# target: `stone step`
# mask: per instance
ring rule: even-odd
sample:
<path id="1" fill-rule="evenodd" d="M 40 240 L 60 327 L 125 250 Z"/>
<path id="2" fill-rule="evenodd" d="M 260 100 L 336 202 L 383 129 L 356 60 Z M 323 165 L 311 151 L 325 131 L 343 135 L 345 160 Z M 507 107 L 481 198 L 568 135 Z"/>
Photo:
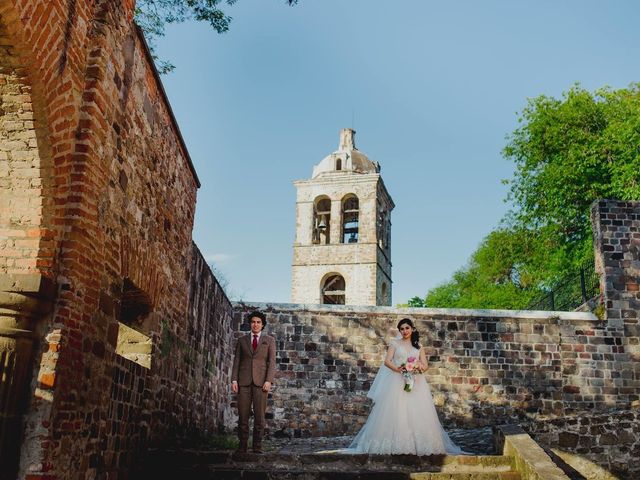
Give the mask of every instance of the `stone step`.
<path id="1" fill-rule="evenodd" d="M 354 479 L 373 480 L 487 480 L 491 479 L 506 480 L 520 480 L 520 475 L 514 472 L 511 457 L 472 455 L 467 456 L 443 455 L 424 456 L 402 455 L 352 455 L 330 452 L 297 454 L 269 453 L 260 455 L 251 453 L 243 454 L 234 454 L 228 451 L 183 451 L 176 452 L 158 452 L 147 458 L 146 466 L 151 466 L 154 472 L 197 480 L 230 479 L 276 480 L 275 479 L 310 480 L 335 479 L 350 480 Z M 147 468 L 146 474 L 153 473 Z"/>
<path id="2" fill-rule="evenodd" d="M 482 466 L 445 466 L 438 468 L 434 466 L 430 466 L 428 470 L 418 469 L 406 466 L 383 464 L 373 464 L 369 463 L 360 465 L 354 464 L 344 463 L 309 465 L 260 464 L 244 463 L 226 464 L 215 466 L 209 465 L 205 467 L 211 470 L 253 470 L 255 471 L 268 469 L 272 471 L 284 472 L 294 470 L 303 470 L 309 472 L 331 472 L 354 471 L 366 471 L 370 472 L 389 471 L 408 473 L 418 472 L 427 473 L 455 474 L 462 473 L 468 474 L 473 473 L 479 473 L 496 474 L 510 472 L 513 470 L 510 466 L 494 467 Z"/>
<path id="3" fill-rule="evenodd" d="M 436 473 L 430 472 L 410 474 L 408 478 L 411 480 L 521 480 L 521 477 L 519 473 L 512 471 L 507 472 L 485 473 Z"/>
<path id="4" fill-rule="evenodd" d="M 184 450 L 179 452 L 157 452 L 147 457 L 152 463 L 165 463 L 170 457 L 172 465 L 207 465 L 211 467 L 220 467 L 224 466 L 232 468 L 238 466 L 258 468 L 262 465 L 280 469 L 295 467 L 331 469 L 336 468 L 342 469 L 351 467 L 360 468 L 366 467 L 373 470 L 383 468 L 400 469 L 410 471 L 454 472 L 462 469 L 466 471 L 506 471 L 511 469 L 512 461 L 510 457 L 491 455 L 436 455 L 426 456 L 404 455 L 374 455 L 360 454 L 354 455 L 329 452 L 294 454 L 296 453 L 236 454 L 230 451 L 188 451 Z"/>
<path id="5" fill-rule="evenodd" d="M 193 480 L 231 480 L 240 479 L 263 480 L 521 480 L 521 476 L 517 472 L 471 473 L 460 472 L 456 473 L 436 473 L 432 472 L 420 473 L 412 473 L 393 471 L 316 471 L 298 470 L 276 471 L 264 469 L 260 470 L 250 469 L 221 469 L 210 470 L 207 475 L 202 472 L 198 474 L 190 473 L 189 478 Z"/>

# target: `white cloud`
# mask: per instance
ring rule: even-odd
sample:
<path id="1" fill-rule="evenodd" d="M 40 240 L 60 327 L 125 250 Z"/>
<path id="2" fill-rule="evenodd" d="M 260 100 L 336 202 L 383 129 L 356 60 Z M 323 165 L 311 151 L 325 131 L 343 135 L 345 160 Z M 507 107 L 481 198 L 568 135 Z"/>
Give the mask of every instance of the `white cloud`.
<path id="1" fill-rule="evenodd" d="M 237 258 L 238 256 L 237 254 L 215 253 L 211 253 L 203 255 L 205 259 L 208 263 L 212 263 L 219 264 L 228 263 Z"/>

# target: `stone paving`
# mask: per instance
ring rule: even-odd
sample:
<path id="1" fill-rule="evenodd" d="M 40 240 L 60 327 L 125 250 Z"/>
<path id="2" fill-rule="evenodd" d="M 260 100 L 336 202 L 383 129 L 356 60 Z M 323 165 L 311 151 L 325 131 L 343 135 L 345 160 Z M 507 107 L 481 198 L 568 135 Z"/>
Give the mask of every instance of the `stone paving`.
<path id="1" fill-rule="evenodd" d="M 317 453 L 326 451 L 328 452 L 348 447 L 354 437 L 352 436 L 337 436 L 335 437 L 285 438 L 271 438 L 265 442 L 265 448 L 269 451 L 285 454 Z M 451 439 L 466 452 L 472 453 L 478 455 L 492 455 L 496 454 L 494 444 L 493 433 L 491 427 L 471 429 L 450 429 L 447 431 Z"/>
<path id="2" fill-rule="evenodd" d="M 467 455 L 390 455 L 344 454 L 338 450 L 348 447 L 354 436 L 314 437 L 301 438 L 271 437 L 263 442 L 264 454 L 234 452 L 230 445 L 212 449 L 157 450 L 148 452 L 145 464 L 139 469 L 149 478 L 159 475 L 164 478 L 175 477 L 186 477 L 201 480 L 229 480 L 241 478 L 250 478 L 254 480 L 326 480 L 330 479 L 349 480 L 407 480 L 411 479 L 430 480 L 458 479 L 471 480 L 520 480 L 521 476 L 514 468 L 513 458 L 499 455 L 495 452 L 492 427 L 471 429 L 449 429 L 448 433 L 454 442 L 464 449 Z"/>

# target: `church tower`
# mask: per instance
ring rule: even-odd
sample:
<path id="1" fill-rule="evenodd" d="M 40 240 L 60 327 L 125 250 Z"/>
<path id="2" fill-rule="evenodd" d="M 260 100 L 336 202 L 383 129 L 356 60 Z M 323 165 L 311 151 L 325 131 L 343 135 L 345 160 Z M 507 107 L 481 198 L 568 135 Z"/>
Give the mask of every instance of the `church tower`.
<path id="1" fill-rule="evenodd" d="M 314 304 L 391 305 L 391 227 L 390 214 L 394 205 L 380 174 L 380 167 L 355 147 L 355 131 L 351 129 L 341 129 L 338 149 L 326 157 L 314 167 L 311 179 L 293 182 L 297 190 L 296 209 L 296 231 L 293 249 L 292 276 L 292 302 Z"/>

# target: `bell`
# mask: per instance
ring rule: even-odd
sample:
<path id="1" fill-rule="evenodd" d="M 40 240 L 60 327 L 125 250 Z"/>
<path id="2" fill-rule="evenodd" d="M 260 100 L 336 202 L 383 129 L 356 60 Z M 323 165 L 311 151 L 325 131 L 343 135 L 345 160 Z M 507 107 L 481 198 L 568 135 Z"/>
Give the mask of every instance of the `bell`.
<path id="1" fill-rule="evenodd" d="M 324 216 L 322 216 L 318 224 L 318 228 L 319 230 L 323 230 L 327 228 L 327 226 L 326 221 Z"/>

